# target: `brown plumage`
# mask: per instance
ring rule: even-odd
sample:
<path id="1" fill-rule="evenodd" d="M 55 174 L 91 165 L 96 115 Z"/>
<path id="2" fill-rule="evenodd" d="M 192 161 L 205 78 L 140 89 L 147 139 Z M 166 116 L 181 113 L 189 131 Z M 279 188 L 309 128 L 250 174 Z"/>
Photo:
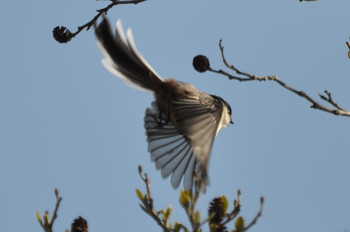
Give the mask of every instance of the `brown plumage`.
<path id="1" fill-rule="evenodd" d="M 95 32 L 99 47 L 106 58 L 102 62 L 107 69 L 132 87 L 153 93 L 156 101 L 152 103 L 152 108 L 148 108 L 144 119 L 148 144 L 148 149 L 151 154 L 151 160 L 156 163 L 156 168 L 160 169 L 164 178 L 172 174 L 171 183 L 174 188 L 178 187 L 183 178 L 184 188 L 188 190 L 193 188 L 194 178 L 194 172 L 207 186 L 209 182 L 207 169 L 213 142 L 219 130 L 226 127 L 231 122 L 231 107 L 221 98 L 213 95 L 209 95 L 197 89 L 193 85 L 178 81 L 172 78 L 163 80 L 153 69 L 137 50 L 130 28 L 125 36 L 120 19 L 117 23 L 115 36 L 111 30 L 108 22 L 105 18 L 96 28 Z"/>

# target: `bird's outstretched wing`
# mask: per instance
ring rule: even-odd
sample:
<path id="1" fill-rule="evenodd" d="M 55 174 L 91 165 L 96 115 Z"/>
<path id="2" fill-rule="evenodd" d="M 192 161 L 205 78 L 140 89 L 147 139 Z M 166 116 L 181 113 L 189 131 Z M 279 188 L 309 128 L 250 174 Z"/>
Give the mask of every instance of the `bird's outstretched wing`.
<path id="1" fill-rule="evenodd" d="M 153 108 L 146 109 L 145 126 L 149 144 L 148 149 L 151 154 L 151 160 L 156 163 L 156 168 L 161 170 L 162 175 L 164 178 L 172 174 L 171 183 L 174 188 L 178 187 L 183 176 L 183 181 L 184 189 L 188 190 L 193 189 L 194 171 L 198 177 L 204 181 L 205 185 L 209 185 L 208 170 L 208 163 L 214 139 L 217 133 L 219 123 L 221 119 L 222 109 L 222 103 L 212 96 L 204 94 L 201 99 L 197 96 L 178 98 L 172 102 L 171 109 L 175 116 L 179 125 L 181 125 L 181 130 L 169 122 L 164 117 L 159 115 L 159 112 L 155 102 L 152 104 Z"/>
<path id="2" fill-rule="evenodd" d="M 189 142 L 193 148 L 198 159 L 203 167 L 207 170 L 208 163 L 211 152 L 214 139 L 216 136 L 219 129 L 219 125 L 222 118 L 223 104 L 217 96 L 202 94 L 189 95 L 185 98 L 178 98 L 172 102 L 172 106 L 171 110 L 173 111 L 179 125 L 181 125 L 181 130 L 183 135 L 188 138 Z"/>

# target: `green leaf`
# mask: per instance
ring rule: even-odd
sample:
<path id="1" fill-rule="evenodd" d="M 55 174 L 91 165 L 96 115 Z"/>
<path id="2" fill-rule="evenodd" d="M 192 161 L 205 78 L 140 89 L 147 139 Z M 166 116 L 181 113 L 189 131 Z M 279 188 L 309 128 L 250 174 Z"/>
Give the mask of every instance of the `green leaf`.
<path id="1" fill-rule="evenodd" d="M 189 195 L 189 191 L 182 191 L 181 189 L 180 197 L 180 201 L 182 206 L 187 209 L 189 206 L 190 199 Z"/>
<path id="2" fill-rule="evenodd" d="M 210 222 L 215 216 L 216 214 L 214 211 L 213 214 L 212 212 L 210 216 L 209 214 L 209 217 L 205 220 Z"/>
<path id="3" fill-rule="evenodd" d="M 173 209 L 171 205 L 170 204 L 165 214 L 167 219 L 172 215 Z"/>
<path id="4" fill-rule="evenodd" d="M 166 213 L 166 212 L 163 208 L 160 212 L 162 215 L 162 220 L 165 222 L 167 220 Z"/>
<path id="5" fill-rule="evenodd" d="M 165 210 L 163 209 L 161 210 L 155 213 L 158 215 L 156 216 L 163 215 L 165 214 Z"/>
<path id="6" fill-rule="evenodd" d="M 236 226 L 235 224 L 236 230 L 238 232 L 243 231 L 244 227 L 244 219 L 241 217 L 239 217 L 236 222 Z"/>
<path id="7" fill-rule="evenodd" d="M 143 204 L 148 210 L 152 210 L 150 204 L 149 203 L 149 199 L 147 194 L 146 193 L 143 197 L 143 201 L 142 199 Z"/>
<path id="8" fill-rule="evenodd" d="M 172 230 L 173 224 L 172 220 L 171 222 L 170 220 L 169 230 Z"/>
<path id="9" fill-rule="evenodd" d="M 148 214 L 150 214 L 149 210 L 145 208 L 145 207 L 140 204 L 139 205 L 144 212 Z"/>
<path id="10" fill-rule="evenodd" d="M 221 199 L 224 206 L 225 214 L 228 209 L 229 205 L 229 203 L 226 197 L 224 196 L 222 196 Z"/>
<path id="11" fill-rule="evenodd" d="M 179 232 L 182 226 L 181 224 L 176 222 L 174 229 L 174 232 Z"/>
<path id="12" fill-rule="evenodd" d="M 37 218 L 41 224 L 42 226 L 43 224 L 42 219 L 40 214 L 38 209 L 37 212 Z"/>
<path id="13" fill-rule="evenodd" d="M 200 212 L 198 211 L 194 213 L 193 216 L 193 220 L 195 224 L 199 224 L 200 222 Z"/>
<path id="14" fill-rule="evenodd" d="M 47 211 L 44 216 L 44 223 L 45 227 L 46 225 L 50 225 L 49 215 Z"/>
<path id="15" fill-rule="evenodd" d="M 136 189 L 136 193 L 138 197 L 142 202 L 144 198 L 144 197 L 142 193 L 139 189 Z"/>

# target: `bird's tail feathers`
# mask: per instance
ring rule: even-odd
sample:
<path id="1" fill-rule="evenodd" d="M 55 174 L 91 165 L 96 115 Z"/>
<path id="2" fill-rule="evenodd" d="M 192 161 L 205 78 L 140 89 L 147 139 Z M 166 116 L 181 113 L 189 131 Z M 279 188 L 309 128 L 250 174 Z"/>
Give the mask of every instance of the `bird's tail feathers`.
<path id="1" fill-rule="evenodd" d="M 146 91 L 154 92 L 163 81 L 161 78 L 137 50 L 133 37 L 131 29 L 128 29 L 126 36 L 122 26 L 121 20 L 118 20 L 116 24 L 116 33 L 114 37 L 108 20 L 105 17 L 100 24 L 95 29 L 95 33 L 98 40 L 97 44 L 101 51 L 105 57 L 102 62 L 106 69 L 110 71 L 113 74 L 122 79 L 128 85 L 134 88 Z"/>

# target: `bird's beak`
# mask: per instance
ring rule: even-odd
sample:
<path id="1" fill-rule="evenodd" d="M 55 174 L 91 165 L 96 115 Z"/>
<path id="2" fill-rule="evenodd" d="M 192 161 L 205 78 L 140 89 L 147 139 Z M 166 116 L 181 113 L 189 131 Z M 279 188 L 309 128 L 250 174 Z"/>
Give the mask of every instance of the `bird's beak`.
<path id="1" fill-rule="evenodd" d="M 231 124 L 235 124 L 234 123 L 231 119 L 230 122 Z"/>

